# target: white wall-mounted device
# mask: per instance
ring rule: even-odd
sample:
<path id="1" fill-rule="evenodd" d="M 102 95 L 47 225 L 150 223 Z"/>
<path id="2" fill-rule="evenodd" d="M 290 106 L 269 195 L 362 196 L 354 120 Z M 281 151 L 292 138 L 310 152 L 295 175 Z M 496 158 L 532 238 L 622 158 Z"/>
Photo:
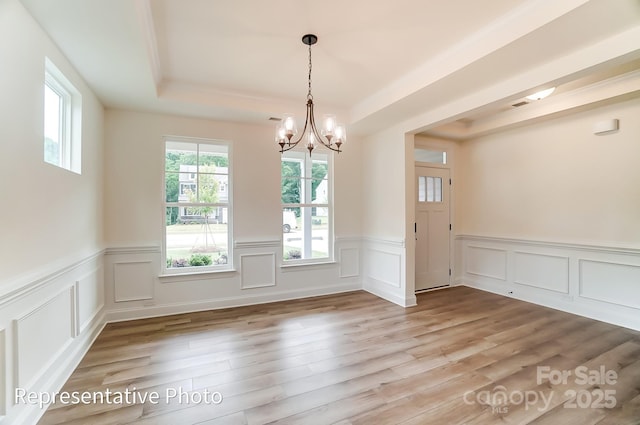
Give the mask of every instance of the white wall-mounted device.
<path id="1" fill-rule="evenodd" d="M 594 124 L 593 131 L 595 135 L 602 135 L 611 133 L 617 131 L 619 128 L 619 119 L 609 119 L 605 120 L 599 121 Z"/>

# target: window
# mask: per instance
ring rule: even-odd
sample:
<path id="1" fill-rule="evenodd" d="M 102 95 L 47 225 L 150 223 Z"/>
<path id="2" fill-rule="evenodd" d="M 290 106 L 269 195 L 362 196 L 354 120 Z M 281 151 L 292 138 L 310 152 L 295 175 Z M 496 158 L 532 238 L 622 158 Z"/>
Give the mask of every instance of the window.
<path id="1" fill-rule="evenodd" d="M 281 167 L 281 187 L 283 215 L 283 258 L 285 262 L 294 263 L 304 263 L 331 259 L 333 254 L 332 249 L 332 202 L 331 159 L 329 155 L 315 152 L 311 157 L 304 152 L 295 152 L 289 151 L 282 154 Z"/>
<path id="2" fill-rule="evenodd" d="M 442 178 L 438 177 L 419 176 L 418 181 L 418 202 L 427 202 L 431 203 L 435 202 L 439 203 L 443 201 L 442 198 Z"/>
<path id="3" fill-rule="evenodd" d="M 414 148 L 414 160 L 418 162 L 422 162 L 438 164 L 447 164 L 447 154 L 445 151 L 425 149 L 423 148 Z"/>
<path id="4" fill-rule="evenodd" d="M 51 164 L 77 173 L 81 173 L 81 150 L 80 146 L 81 128 L 81 95 L 47 57 L 45 61 L 44 96 L 44 161 Z"/>
<path id="5" fill-rule="evenodd" d="M 224 270 L 231 268 L 231 217 L 229 145 L 221 142 L 171 138 L 166 140 L 165 153 L 165 239 L 164 247 L 165 271 L 171 273 Z"/>

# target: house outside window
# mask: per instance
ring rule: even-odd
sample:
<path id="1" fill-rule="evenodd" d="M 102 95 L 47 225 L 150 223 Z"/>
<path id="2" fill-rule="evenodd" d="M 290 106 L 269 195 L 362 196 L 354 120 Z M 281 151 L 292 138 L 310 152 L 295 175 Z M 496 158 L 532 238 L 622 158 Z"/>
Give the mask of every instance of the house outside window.
<path id="1" fill-rule="evenodd" d="M 332 157 L 328 154 L 314 152 L 312 156 L 305 152 L 289 151 L 282 154 L 281 165 L 281 182 L 283 229 L 282 255 L 285 264 L 300 264 L 329 261 L 333 259 L 332 186 Z"/>
<path id="2" fill-rule="evenodd" d="M 167 138 L 165 149 L 165 232 L 164 245 L 165 273 L 175 273 L 226 270 L 231 268 L 231 218 L 230 177 L 229 144 L 211 140 L 176 138 Z"/>

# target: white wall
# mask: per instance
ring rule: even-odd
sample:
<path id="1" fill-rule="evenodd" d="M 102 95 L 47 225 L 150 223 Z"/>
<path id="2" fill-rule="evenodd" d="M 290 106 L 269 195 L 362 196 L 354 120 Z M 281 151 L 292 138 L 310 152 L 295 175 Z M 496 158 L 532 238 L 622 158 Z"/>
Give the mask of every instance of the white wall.
<path id="1" fill-rule="evenodd" d="M 360 237 L 361 233 L 360 172 L 361 162 L 359 141 L 352 137 L 342 153 L 335 156 L 334 210 L 335 222 L 335 264 L 281 268 L 281 253 L 280 154 L 273 140 L 273 127 L 114 110 L 106 112 L 106 202 L 107 268 L 107 301 L 112 319 L 119 319 L 260 302 L 360 288 Z M 218 139 L 232 141 L 234 264 L 237 271 L 196 278 L 159 278 L 164 218 L 162 203 L 164 135 Z M 134 294 L 133 299 L 126 301 L 116 295 L 126 289 Z"/>
<path id="2" fill-rule="evenodd" d="M 3 206 L 0 210 L 0 232 L 3 241 L 12 241 L 0 244 L 0 290 L 18 275 L 47 267 L 62 260 L 77 260 L 102 248 L 102 159 L 103 117 L 102 106 L 80 77 L 17 0 L 0 2 L 0 56 L 3 60 L 0 75 L 0 112 L 2 119 L 0 137 L 4 154 L 0 156 L 0 169 L 4 178 L 0 180 L 0 190 Z M 78 175 L 46 163 L 43 159 L 43 92 L 45 55 L 49 57 L 82 94 L 83 114 L 82 149 L 82 174 Z"/>
<path id="3" fill-rule="evenodd" d="M 640 153 L 640 100 L 634 99 L 463 143 L 459 160 L 458 205 L 456 216 L 458 255 L 463 263 L 455 280 L 462 283 L 640 330 L 640 269 L 640 168 L 637 164 Z M 620 119 L 620 131 L 599 137 L 593 134 L 593 123 L 612 118 Z"/>
<path id="4" fill-rule="evenodd" d="M 363 184 L 362 188 L 363 198 L 363 233 L 369 237 L 399 241 L 405 237 L 405 193 L 405 133 L 394 128 L 383 132 L 369 136 L 363 141 L 363 163 L 362 176 Z"/>
<path id="5" fill-rule="evenodd" d="M 103 244 L 102 188 L 103 108 L 79 75 L 17 0 L 2 0 L 0 4 L 0 93 L 0 138 L 2 149 L 0 157 L 0 306 L 0 423 L 33 423 L 43 411 L 36 406 L 14 405 L 13 395 L 16 387 L 30 391 L 54 391 L 62 385 L 102 326 L 103 286 L 102 254 Z M 45 56 L 49 57 L 82 94 L 82 175 L 76 174 L 45 163 L 43 159 L 43 92 Z"/>
<path id="6" fill-rule="evenodd" d="M 460 165 L 462 180 L 459 190 L 460 206 L 457 217 L 458 233 L 549 241 L 640 248 L 640 168 L 637 163 L 640 156 L 640 100 L 636 99 L 622 103 L 471 141 L 462 144 Z M 593 135 L 592 128 L 595 122 L 611 118 L 620 118 L 620 131 L 614 134 L 599 136 Z"/>
<path id="7" fill-rule="evenodd" d="M 363 141 L 362 193 L 363 223 L 363 260 L 364 270 L 362 279 L 364 289 L 399 305 L 407 306 L 415 304 L 415 296 L 407 282 L 407 255 L 406 248 L 408 219 L 407 221 L 406 195 L 407 187 L 406 176 L 407 146 L 412 145 L 412 135 L 409 141 L 405 140 L 407 136 L 396 127 L 368 137 Z"/>

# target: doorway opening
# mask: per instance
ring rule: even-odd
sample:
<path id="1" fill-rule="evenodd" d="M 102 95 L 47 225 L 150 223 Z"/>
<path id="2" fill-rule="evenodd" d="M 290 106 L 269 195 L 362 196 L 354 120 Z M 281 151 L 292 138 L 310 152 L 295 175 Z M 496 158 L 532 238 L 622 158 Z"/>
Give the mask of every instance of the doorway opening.
<path id="1" fill-rule="evenodd" d="M 417 293 L 449 287 L 451 279 L 450 237 L 451 228 L 450 211 L 450 191 L 451 183 L 450 168 L 443 167 L 446 163 L 446 152 L 421 149 L 416 149 L 416 161 L 427 157 L 433 165 L 416 162 L 415 169 L 416 188 L 415 199 L 415 292 Z"/>

